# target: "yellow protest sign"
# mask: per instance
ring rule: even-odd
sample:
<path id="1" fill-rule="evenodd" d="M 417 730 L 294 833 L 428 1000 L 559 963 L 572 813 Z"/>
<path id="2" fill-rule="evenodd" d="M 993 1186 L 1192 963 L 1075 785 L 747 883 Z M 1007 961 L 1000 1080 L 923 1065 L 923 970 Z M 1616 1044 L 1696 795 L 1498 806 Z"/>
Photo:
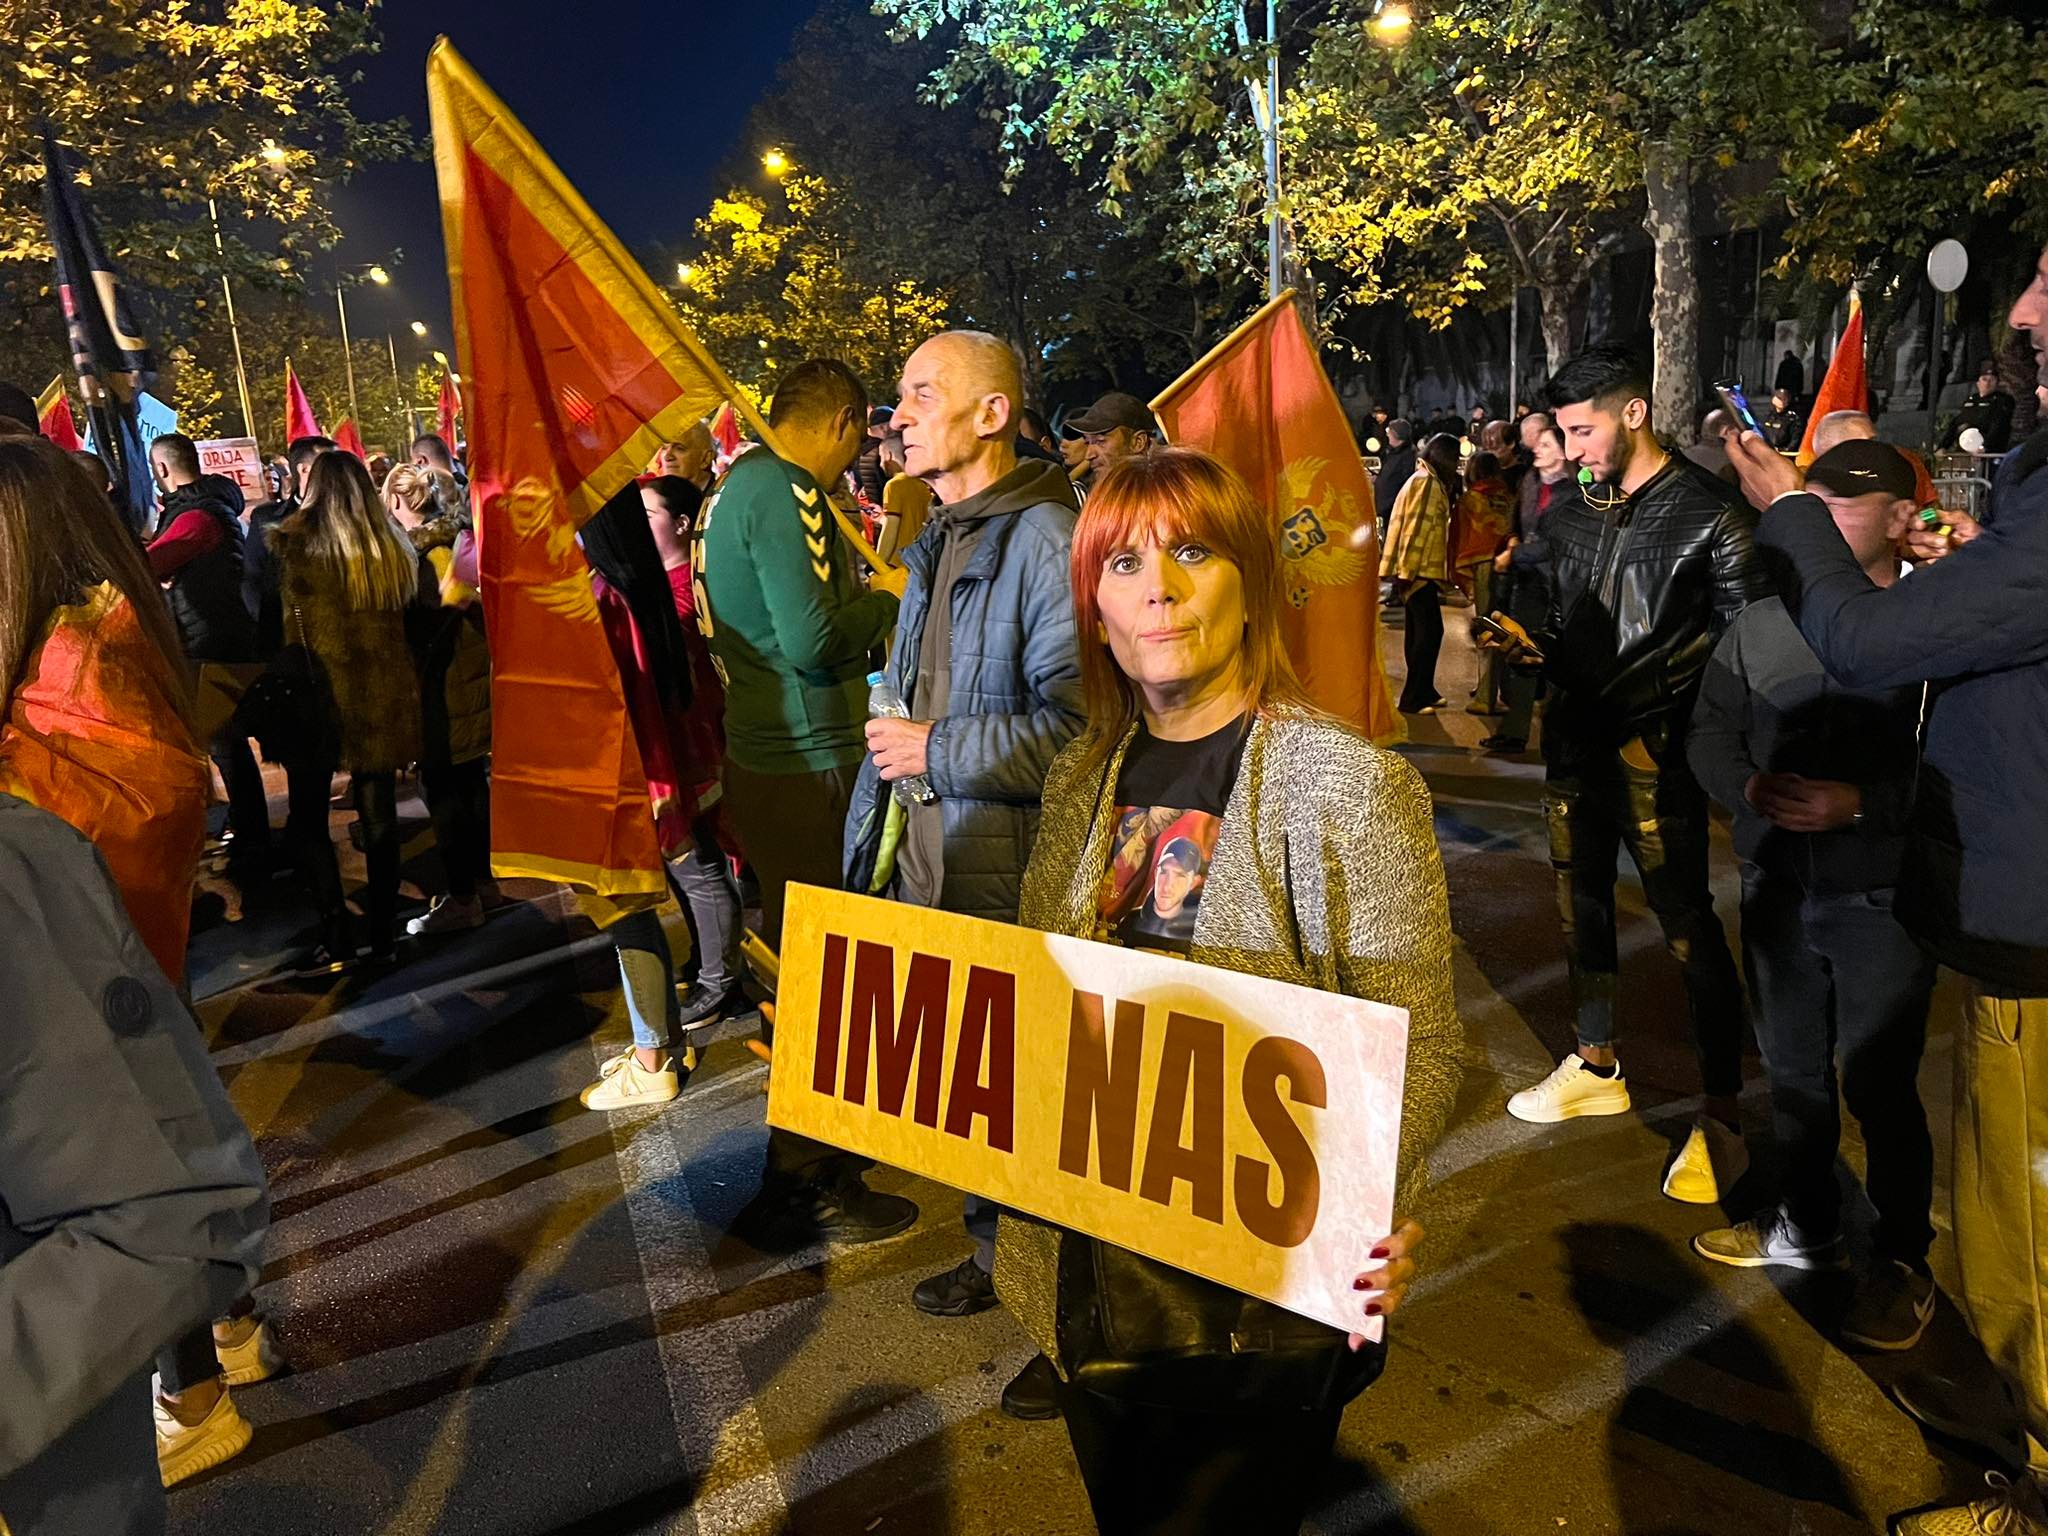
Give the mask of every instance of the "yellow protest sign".
<path id="1" fill-rule="evenodd" d="M 1359 1330 L 1362 1306 L 1351 1284 L 1391 1225 L 1407 1036 L 1406 1011 L 1153 954 L 818 888 L 791 886 L 786 910 L 768 1118 L 771 1124 L 910 1170 L 1150 1256 L 1341 1328 Z"/>

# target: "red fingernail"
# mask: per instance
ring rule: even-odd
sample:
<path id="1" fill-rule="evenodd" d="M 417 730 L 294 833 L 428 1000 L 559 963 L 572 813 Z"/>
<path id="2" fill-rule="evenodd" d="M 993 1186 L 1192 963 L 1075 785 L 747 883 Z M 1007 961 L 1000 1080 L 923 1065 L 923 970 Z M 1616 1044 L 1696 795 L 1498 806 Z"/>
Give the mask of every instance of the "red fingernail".
<path id="1" fill-rule="evenodd" d="M 1379 1316 L 1382 1312 L 1382 1306 L 1377 1301 L 1366 1305 L 1365 1311 L 1367 1316 Z"/>
<path id="2" fill-rule="evenodd" d="M 1388 1257 L 1390 1251 L 1387 1246 L 1382 1245 L 1372 1250 L 1369 1256 L 1379 1260 Z"/>
<path id="3" fill-rule="evenodd" d="M 1356 1290 L 1365 1290 L 1370 1288 L 1366 1277 L 1361 1276 L 1353 1280 L 1353 1288 Z"/>

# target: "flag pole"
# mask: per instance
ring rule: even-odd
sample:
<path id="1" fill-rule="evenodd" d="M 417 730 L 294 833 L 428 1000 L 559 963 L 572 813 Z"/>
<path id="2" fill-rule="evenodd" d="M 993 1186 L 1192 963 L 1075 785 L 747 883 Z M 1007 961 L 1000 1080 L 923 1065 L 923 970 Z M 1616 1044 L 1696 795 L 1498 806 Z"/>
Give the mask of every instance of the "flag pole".
<path id="1" fill-rule="evenodd" d="M 1183 390 L 1199 377 L 1215 360 L 1238 344 L 1247 333 L 1262 322 L 1281 306 L 1293 300 L 1296 291 L 1290 287 L 1275 294 L 1215 345 L 1170 385 L 1156 395 L 1149 404 L 1155 417 Z"/>

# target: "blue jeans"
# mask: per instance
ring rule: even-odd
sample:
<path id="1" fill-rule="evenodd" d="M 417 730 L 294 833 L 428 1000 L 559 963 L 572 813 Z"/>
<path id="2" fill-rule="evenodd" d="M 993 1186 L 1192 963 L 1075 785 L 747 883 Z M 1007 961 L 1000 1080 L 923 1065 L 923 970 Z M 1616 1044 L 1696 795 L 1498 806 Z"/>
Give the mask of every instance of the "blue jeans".
<path id="1" fill-rule="evenodd" d="M 635 1046 L 651 1050 L 669 1049 L 681 1017 L 675 989 L 672 955 L 656 910 L 648 909 L 629 914 L 610 929 L 618 954 L 623 988 Z"/>

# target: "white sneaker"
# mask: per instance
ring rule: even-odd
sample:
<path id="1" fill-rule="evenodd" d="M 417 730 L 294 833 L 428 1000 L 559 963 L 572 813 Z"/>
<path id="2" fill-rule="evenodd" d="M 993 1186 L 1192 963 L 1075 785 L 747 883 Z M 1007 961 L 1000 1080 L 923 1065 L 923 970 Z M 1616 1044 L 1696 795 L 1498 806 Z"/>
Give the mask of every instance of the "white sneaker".
<path id="1" fill-rule="evenodd" d="M 1663 1194 L 1682 1203 L 1704 1205 L 1718 1203 L 1724 1191 L 1732 1188 L 1749 1168 L 1750 1157 L 1743 1137 L 1709 1115 L 1695 1123 L 1679 1153 L 1668 1170 L 1663 1183 Z"/>
<path id="2" fill-rule="evenodd" d="M 1554 1071 L 1539 1083 L 1510 1097 L 1506 1110 L 1517 1119 L 1534 1123 L 1553 1123 L 1582 1116 L 1609 1115 L 1626 1113 L 1631 1105 L 1625 1078 L 1617 1069 L 1613 1077 L 1604 1077 L 1588 1069 L 1582 1058 L 1575 1052 L 1568 1054 Z"/>
<path id="3" fill-rule="evenodd" d="M 661 1069 L 650 1071 L 640 1066 L 634 1047 L 630 1046 L 603 1064 L 599 1079 L 581 1092 L 580 1099 L 584 1106 L 596 1112 L 662 1104 L 674 1100 L 680 1092 L 680 1082 L 672 1058 L 664 1057 Z"/>
<path id="4" fill-rule="evenodd" d="M 253 1439 L 253 1429 L 237 1409 L 229 1392 L 224 1389 L 214 1407 L 198 1425 L 184 1426 L 156 1396 L 151 1397 L 161 1483 L 165 1489 L 199 1473 L 218 1466 L 244 1451 Z"/>
<path id="5" fill-rule="evenodd" d="M 433 898 L 427 913 L 409 920 L 405 930 L 408 936 L 421 937 L 475 929 L 482 926 L 486 920 L 481 897 L 474 897 L 466 903 L 447 896 Z"/>

